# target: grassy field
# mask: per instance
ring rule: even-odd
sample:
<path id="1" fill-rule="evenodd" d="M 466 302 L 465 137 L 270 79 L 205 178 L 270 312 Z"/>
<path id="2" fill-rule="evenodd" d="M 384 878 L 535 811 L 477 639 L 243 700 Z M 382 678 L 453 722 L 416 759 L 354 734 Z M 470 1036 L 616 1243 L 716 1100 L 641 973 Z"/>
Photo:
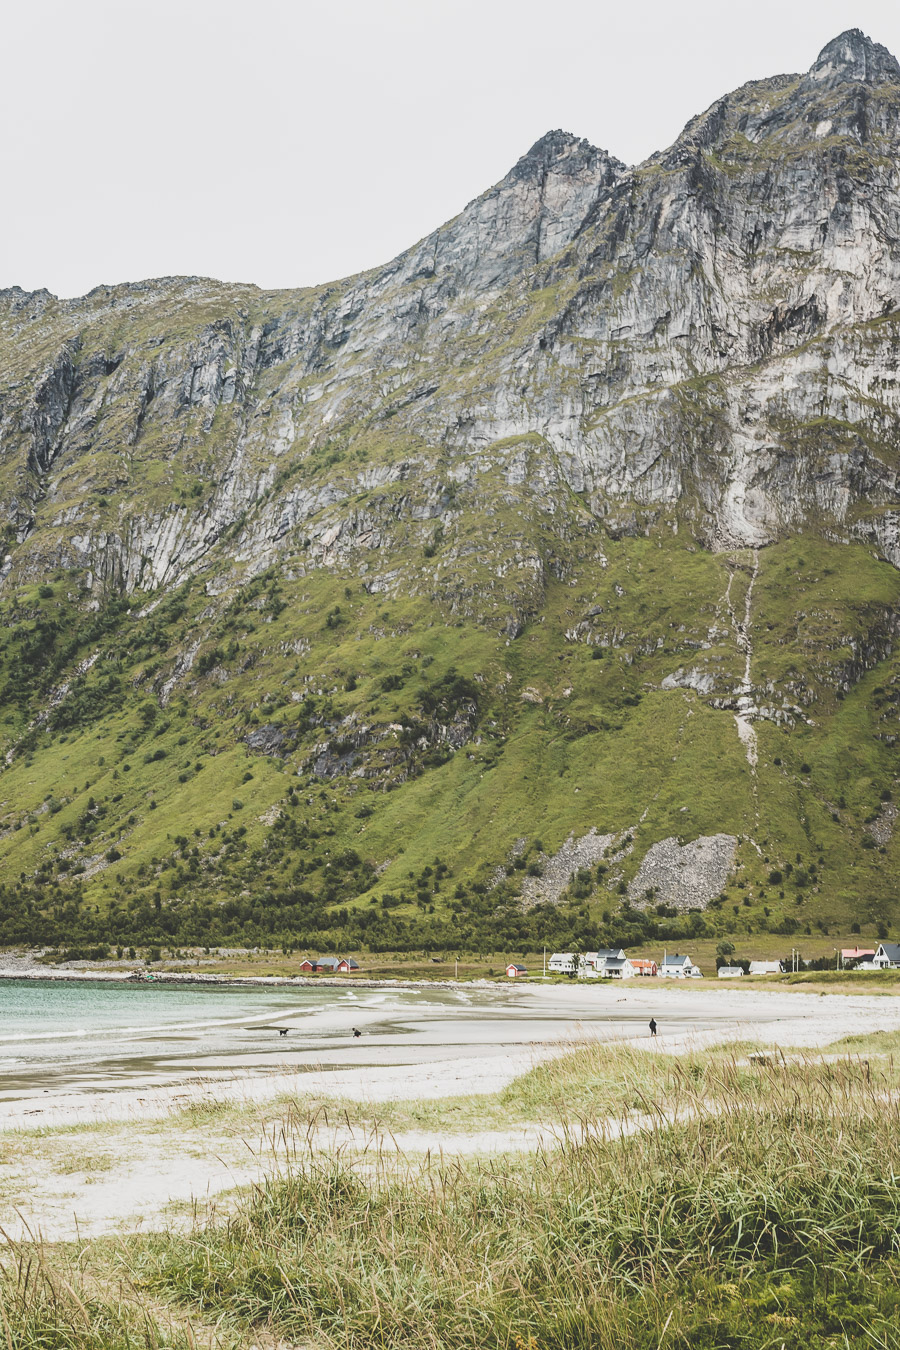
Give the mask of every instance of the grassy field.
<path id="1" fill-rule="evenodd" d="M 298 1102 L 283 1116 L 282 1129 L 296 1141 L 275 1173 L 222 1211 L 198 1211 L 187 1228 L 53 1248 L 34 1243 L 9 1244 L 0 1261 L 2 1332 L 9 1350 L 48 1350 L 276 1346 L 342 1350 L 484 1350 L 658 1350 L 662 1344 L 705 1350 L 747 1346 L 749 1350 L 896 1350 L 900 1312 L 900 1113 L 895 1036 L 850 1039 L 822 1054 L 753 1057 L 751 1046 L 651 1059 L 617 1047 L 587 1047 L 534 1071 L 516 1085 L 515 1099 L 525 1117 L 580 1123 L 581 1129 L 526 1157 L 412 1159 L 380 1147 L 319 1153 L 308 1147 L 308 1123 Z M 480 1100 L 486 1121 L 508 1121 L 513 1093 Z M 461 1102 L 432 1103 L 435 1128 L 455 1125 Z M 380 1128 L 400 1128 L 416 1119 L 415 1104 L 385 1114 Z"/>
<path id="2" fill-rule="evenodd" d="M 211 1316 L 227 1316 L 246 1329 L 263 1322 L 285 1337 L 331 1346 L 514 1347 L 657 1347 L 664 1334 L 677 1346 L 770 1345 L 774 1333 L 786 1345 L 894 1345 L 899 1307 L 896 1231 L 900 1213 L 892 1170 L 898 1166 L 896 1113 L 845 1083 L 807 1085 L 799 1100 L 792 1083 L 770 1085 L 764 1111 L 735 1085 L 717 1114 L 621 1139 L 560 1148 L 533 1163 L 411 1168 L 400 1178 L 393 1169 L 356 1168 L 333 1161 L 273 1182 L 260 1190 L 236 1218 L 180 1240 L 147 1243 L 130 1259 L 150 1290 Z M 822 1140 L 826 1123 L 837 1137 Z"/>
<path id="3" fill-rule="evenodd" d="M 508 962 L 525 965 L 528 980 L 543 979 L 544 952 L 498 948 L 492 951 L 448 953 L 432 956 L 423 952 L 343 953 L 357 956 L 362 969 L 353 978 L 432 980 L 506 979 L 505 972 Z M 289 978 L 302 974 L 298 968 L 304 956 L 325 954 L 312 947 L 288 954 L 278 949 L 212 954 L 201 948 L 183 948 L 175 958 L 168 953 L 150 966 L 157 971 L 197 972 L 239 976 L 276 975 Z M 804 960 L 833 959 L 838 950 L 859 946 L 878 947 L 878 937 L 857 934 L 843 935 L 837 933 L 826 938 L 820 935 L 790 939 L 771 934 L 755 934 L 749 937 L 732 936 L 735 959 L 768 960 L 789 958 L 793 945 Z M 689 938 L 679 943 L 638 943 L 628 948 L 628 956 L 661 961 L 664 951 L 688 953 L 707 978 L 715 978 L 718 938 Z M 859 991 L 891 984 L 899 977 L 889 972 L 838 972 L 840 984 Z M 802 973 L 790 982 L 823 981 L 834 983 L 835 971 Z M 756 977 L 746 980 L 747 987 L 773 981 L 788 982 L 786 976 Z M 97 961 L 95 969 L 115 968 L 124 963 Z M 130 968 L 142 962 L 125 960 L 124 965 Z M 547 949 L 548 962 L 553 950 Z"/>

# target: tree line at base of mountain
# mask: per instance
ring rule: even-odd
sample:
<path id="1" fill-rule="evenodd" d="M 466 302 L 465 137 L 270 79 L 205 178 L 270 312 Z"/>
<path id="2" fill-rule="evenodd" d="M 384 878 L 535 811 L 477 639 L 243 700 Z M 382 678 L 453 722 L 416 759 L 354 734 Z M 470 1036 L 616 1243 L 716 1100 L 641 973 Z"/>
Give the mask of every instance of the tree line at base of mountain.
<path id="1" fill-rule="evenodd" d="M 626 900 L 594 919 L 577 896 L 523 910 L 517 897 L 499 886 L 489 895 L 467 895 L 454 911 L 406 918 L 385 906 L 331 909 L 310 892 L 301 888 L 233 899 L 217 904 L 203 898 L 151 905 L 140 895 L 130 904 L 113 903 L 106 912 L 87 902 L 77 884 L 49 901 L 38 887 L 0 887 L 0 946 L 24 945 L 66 949 L 71 958 L 107 956 L 109 948 L 130 949 L 236 946 L 261 946 L 286 950 L 338 948 L 366 952 L 410 952 L 418 950 L 476 952 L 498 948 L 531 952 L 543 949 L 587 950 L 611 946 L 635 947 L 654 942 L 682 942 L 715 936 L 718 928 L 700 911 L 664 916 L 634 907 Z M 794 920 L 789 936 L 800 929 Z"/>

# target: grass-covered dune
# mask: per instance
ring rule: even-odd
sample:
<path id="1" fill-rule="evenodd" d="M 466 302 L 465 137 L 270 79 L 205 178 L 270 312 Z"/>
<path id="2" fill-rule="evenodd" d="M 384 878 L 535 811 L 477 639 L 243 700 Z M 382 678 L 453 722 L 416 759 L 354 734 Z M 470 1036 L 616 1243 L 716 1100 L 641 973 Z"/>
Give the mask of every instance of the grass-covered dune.
<path id="1" fill-rule="evenodd" d="M 592 1069 L 600 1085 L 617 1066 L 629 1100 L 598 1095 L 599 1120 L 582 1094 L 558 1145 L 529 1156 L 466 1161 L 436 1154 L 414 1163 L 378 1146 L 356 1155 L 306 1153 L 300 1130 L 295 1158 L 223 1214 L 200 1217 L 185 1230 L 54 1251 L 22 1246 L 6 1252 L 1 1282 L 6 1342 L 12 1348 L 98 1346 L 275 1345 L 350 1349 L 502 1347 L 506 1350 L 657 1350 L 658 1346 L 893 1350 L 900 1342 L 900 1122 L 893 1060 L 873 1047 L 867 1058 L 837 1054 L 800 1060 L 712 1053 L 640 1066 L 640 1057 L 607 1048 Z M 527 1086 L 535 1111 L 561 1104 L 560 1090 L 591 1065 L 575 1057 L 538 1070 Z"/>

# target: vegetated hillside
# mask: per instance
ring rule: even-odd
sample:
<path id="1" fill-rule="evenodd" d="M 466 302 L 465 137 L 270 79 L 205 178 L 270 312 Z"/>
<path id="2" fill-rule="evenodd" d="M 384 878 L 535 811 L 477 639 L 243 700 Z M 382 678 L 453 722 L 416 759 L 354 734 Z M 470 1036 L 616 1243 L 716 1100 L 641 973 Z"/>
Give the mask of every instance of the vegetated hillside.
<path id="1" fill-rule="evenodd" d="M 386 268 L 313 290 L 272 293 L 189 278 L 100 288 L 79 301 L 7 290 L 0 300 L 0 499 L 4 513 L 0 939 L 59 943 L 258 941 L 365 948 L 591 945 L 609 939 L 857 925 L 872 934 L 895 919 L 900 514 L 898 510 L 900 323 L 900 66 L 855 29 L 830 42 L 808 73 L 748 84 L 691 122 L 671 149 L 632 169 L 568 134 L 551 132 L 494 189 Z"/>

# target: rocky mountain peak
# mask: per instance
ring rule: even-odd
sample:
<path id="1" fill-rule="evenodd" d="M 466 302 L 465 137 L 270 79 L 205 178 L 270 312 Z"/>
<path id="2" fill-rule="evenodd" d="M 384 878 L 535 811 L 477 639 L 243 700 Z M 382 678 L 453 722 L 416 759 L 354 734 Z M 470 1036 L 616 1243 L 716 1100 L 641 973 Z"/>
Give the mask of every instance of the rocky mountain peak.
<path id="1" fill-rule="evenodd" d="M 841 33 L 824 47 L 810 69 L 807 78 L 819 84 L 827 83 L 833 85 L 850 81 L 874 84 L 886 81 L 900 81 L 900 63 L 886 47 L 873 41 L 859 29 L 854 28 Z"/>
<path id="2" fill-rule="evenodd" d="M 544 134 L 521 158 L 510 173 L 521 176 L 544 172 L 550 169 L 558 170 L 561 162 L 568 161 L 574 164 L 584 164 L 607 161 L 616 163 L 606 152 L 592 145 L 589 141 L 559 129 L 554 129 Z"/>
<path id="3" fill-rule="evenodd" d="M 543 188 L 552 182 L 570 185 L 575 182 L 590 183 L 600 188 L 609 185 L 626 167 L 623 163 L 586 140 L 559 129 L 546 132 L 517 162 L 498 187 L 527 183 L 537 183 Z"/>
<path id="4" fill-rule="evenodd" d="M 524 270 L 556 254 L 576 237 L 596 203 L 625 170 L 625 165 L 588 141 L 561 130 L 552 130 L 541 137 L 501 180 L 468 205 L 461 214 L 391 264 L 386 274 L 392 282 L 400 275 L 410 279 L 440 276 L 451 295 L 477 291 L 482 297 L 507 284 Z"/>

